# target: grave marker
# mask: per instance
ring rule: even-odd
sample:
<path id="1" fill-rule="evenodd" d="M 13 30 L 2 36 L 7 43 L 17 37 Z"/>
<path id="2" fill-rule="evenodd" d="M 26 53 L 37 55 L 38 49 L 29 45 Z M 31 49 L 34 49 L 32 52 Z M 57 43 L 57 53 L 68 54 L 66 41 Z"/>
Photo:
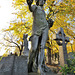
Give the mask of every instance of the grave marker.
<path id="1" fill-rule="evenodd" d="M 63 28 L 60 27 L 58 30 L 58 32 L 55 36 L 55 34 L 53 35 L 53 39 L 56 40 L 56 41 L 59 46 L 59 53 L 60 65 L 63 66 L 65 65 L 63 64 L 67 64 L 66 58 L 67 59 L 68 59 L 67 50 L 66 46 L 69 41 L 69 37 L 66 37 L 65 32 L 64 34 Z"/>

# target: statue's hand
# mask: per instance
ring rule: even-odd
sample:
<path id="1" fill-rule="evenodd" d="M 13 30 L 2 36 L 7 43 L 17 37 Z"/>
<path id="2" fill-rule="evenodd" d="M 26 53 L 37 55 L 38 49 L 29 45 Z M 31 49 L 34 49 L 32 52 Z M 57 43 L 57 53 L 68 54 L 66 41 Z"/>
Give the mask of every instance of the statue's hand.
<path id="1" fill-rule="evenodd" d="M 27 4 L 30 5 L 33 3 L 33 0 L 27 0 Z"/>
<path id="2" fill-rule="evenodd" d="M 48 23 L 50 29 L 53 25 L 54 21 L 50 18 L 47 20 Z"/>

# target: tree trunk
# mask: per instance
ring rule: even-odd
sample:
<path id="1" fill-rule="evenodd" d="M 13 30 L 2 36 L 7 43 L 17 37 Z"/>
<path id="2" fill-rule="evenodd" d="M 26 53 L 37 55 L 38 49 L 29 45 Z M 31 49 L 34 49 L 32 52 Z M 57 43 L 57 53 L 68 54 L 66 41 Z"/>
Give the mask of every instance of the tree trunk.
<path id="1" fill-rule="evenodd" d="M 23 50 L 23 41 L 21 46 L 20 53 L 20 57 Z"/>

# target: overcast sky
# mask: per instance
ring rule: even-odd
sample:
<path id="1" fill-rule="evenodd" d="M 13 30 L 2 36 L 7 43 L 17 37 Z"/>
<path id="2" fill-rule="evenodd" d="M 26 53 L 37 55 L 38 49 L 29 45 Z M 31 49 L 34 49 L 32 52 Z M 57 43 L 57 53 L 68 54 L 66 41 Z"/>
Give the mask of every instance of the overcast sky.
<path id="1" fill-rule="evenodd" d="M 14 10 L 12 7 L 12 0 L 0 0 L 0 29 L 4 28 L 5 26 L 5 28 L 9 26 L 9 24 L 10 20 L 14 17 L 13 16 L 11 13 L 15 11 Z"/>
<path id="2" fill-rule="evenodd" d="M 2 39 L 3 33 L 1 30 L 9 27 L 10 23 L 11 20 L 14 19 L 15 16 L 12 14 L 10 13 L 14 12 L 14 8 L 12 6 L 12 0 L 0 0 L 0 41 Z M 4 48 L 0 49 L 0 54 L 1 56 L 4 52 L 3 49 Z"/>

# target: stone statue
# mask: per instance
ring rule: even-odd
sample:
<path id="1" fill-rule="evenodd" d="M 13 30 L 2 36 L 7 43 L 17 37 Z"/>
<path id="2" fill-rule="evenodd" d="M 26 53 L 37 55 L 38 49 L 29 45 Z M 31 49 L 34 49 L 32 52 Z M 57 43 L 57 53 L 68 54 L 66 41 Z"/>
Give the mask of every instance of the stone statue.
<path id="1" fill-rule="evenodd" d="M 39 71 L 37 72 L 42 73 L 44 70 L 43 66 L 44 67 L 43 65 L 45 64 L 44 61 L 44 50 L 45 46 L 48 36 L 48 31 L 51 26 L 52 28 L 53 23 L 52 19 L 49 19 L 47 22 L 45 12 L 43 9 L 43 5 L 44 5 L 46 0 L 36 0 L 36 5 L 31 5 L 33 1 L 34 0 L 27 0 L 27 3 L 29 7 L 29 9 L 33 14 L 33 22 L 32 31 L 32 35 L 30 39 L 30 40 L 32 44 L 32 48 L 31 48 L 29 57 L 28 68 L 29 72 L 34 71 L 35 72 Z"/>

